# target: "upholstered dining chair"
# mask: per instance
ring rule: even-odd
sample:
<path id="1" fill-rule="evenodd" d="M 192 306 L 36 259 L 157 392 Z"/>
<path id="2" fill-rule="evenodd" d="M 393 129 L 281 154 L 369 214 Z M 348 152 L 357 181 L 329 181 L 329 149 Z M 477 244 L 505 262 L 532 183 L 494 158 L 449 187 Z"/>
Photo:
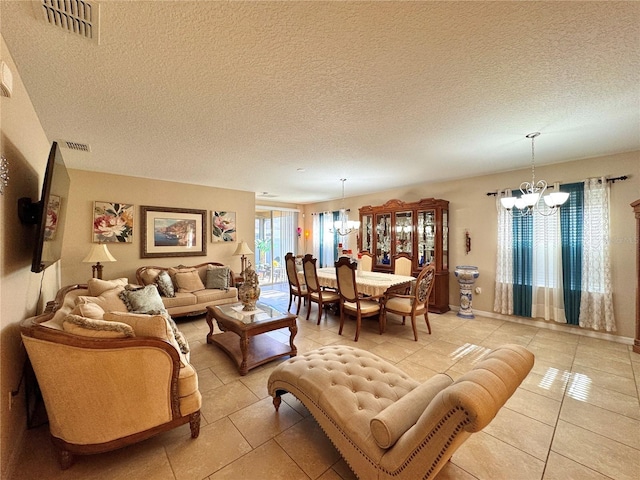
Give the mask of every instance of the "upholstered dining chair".
<path id="1" fill-rule="evenodd" d="M 337 281 L 340 298 L 340 322 L 339 333 L 341 336 L 346 315 L 354 316 L 356 319 L 356 331 L 354 341 L 358 341 L 361 325 L 362 318 L 376 316 L 378 316 L 380 334 L 383 334 L 383 320 L 381 316 L 380 304 L 377 301 L 365 299 L 358 294 L 356 282 L 356 273 L 357 265 L 351 262 L 349 258 L 343 257 L 338 260 L 335 264 Z"/>
<path id="2" fill-rule="evenodd" d="M 296 260 L 293 253 L 290 252 L 285 255 L 285 267 L 288 279 L 290 296 L 289 300 L 288 311 L 290 310 L 294 297 L 298 297 L 296 315 L 299 314 L 303 298 L 305 302 L 308 297 L 308 293 L 306 285 L 301 285 L 298 279 L 296 265 Z"/>
<path id="3" fill-rule="evenodd" d="M 309 320 L 312 302 L 318 304 L 318 315 L 317 324 L 320 324 L 323 311 L 323 306 L 330 304 L 338 304 L 340 300 L 340 296 L 337 292 L 330 290 L 324 290 L 319 284 L 317 276 L 317 268 L 316 270 L 317 259 L 313 258 L 311 254 L 306 254 L 302 260 L 305 281 L 309 297 L 306 320 Z"/>
<path id="4" fill-rule="evenodd" d="M 412 259 L 411 254 L 404 252 L 397 254 L 394 258 L 394 274 L 408 276 L 412 276 L 412 271 L 413 263 Z"/>
<path id="5" fill-rule="evenodd" d="M 362 251 L 364 252 L 360 252 L 360 265 L 361 271 L 372 271 L 373 267 L 373 256 L 370 252 L 366 251 Z"/>
<path id="6" fill-rule="evenodd" d="M 389 312 L 402 316 L 402 323 L 404 326 L 407 315 L 411 317 L 412 327 L 414 335 L 414 340 L 418 341 L 418 336 L 416 322 L 416 315 L 424 315 L 429 334 L 431 334 L 431 329 L 428 317 L 428 308 L 429 298 L 434 285 L 435 273 L 435 264 L 431 263 L 422 269 L 410 294 L 389 293 L 385 295 L 383 303 L 383 325 L 386 325 L 386 314 Z"/>

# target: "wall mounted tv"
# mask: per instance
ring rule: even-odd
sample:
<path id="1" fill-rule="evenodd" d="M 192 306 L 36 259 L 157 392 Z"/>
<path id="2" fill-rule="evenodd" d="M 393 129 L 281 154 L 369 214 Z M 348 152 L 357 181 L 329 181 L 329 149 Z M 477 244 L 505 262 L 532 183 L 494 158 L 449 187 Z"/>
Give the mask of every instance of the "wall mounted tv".
<path id="1" fill-rule="evenodd" d="M 61 152 L 57 142 L 53 142 L 50 151 L 45 172 L 40 201 L 35 203 L 29 198 L 19 198 L 18 203 L 18 211 L 21 223 L 35 225 L 35 239 L 31 271 L 37 273 L 52 265 L 61 258 L 62 247 L 70 182 L 69 176 L 63 160 Z"/>

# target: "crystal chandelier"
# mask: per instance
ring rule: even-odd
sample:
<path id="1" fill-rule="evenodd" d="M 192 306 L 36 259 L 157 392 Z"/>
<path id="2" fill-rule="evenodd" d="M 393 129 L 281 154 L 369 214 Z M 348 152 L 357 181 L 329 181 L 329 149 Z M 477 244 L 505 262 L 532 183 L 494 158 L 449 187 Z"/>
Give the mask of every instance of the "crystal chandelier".
<path id="1" fill-rule="evenodd" d="M 522 194 L 520 197 L 507 197 L 501 198 L 501 204 L 512 216 L 523 216 L 532 215 L 534 212 L 546 216 L 551 215 L 558 211 L 560 206 L 568 200 L 569 193 L 565 192 L 555 192 L 544 195 L 548 185 L 545 180 L 538 180 L 536 183 L 535 172 L 535 159 L 534 140 L 541 132 L 535 132 L 526 135 L 526 138 L 531 138 L 531 168 L 532 178 L 531 182 L 522 182 L 520 186 L 520 190 Z M 546 206 L 539 206 L 539 200 L 542 197 Z"/>
<path id="2" fill-rule="evenodd" d="M 336 233 L 341 236 L 345 236 L 359 229 L 360 225 L 360 221 L 350 221 L 348 217 L 348 213 L 344 206 L 344 185 L 346 178 L 339 179 L 342 183 L 342 207 L 339 211 L 339 215 L 338 219 L 334 221 L 333 228 L 328 229 L 330 233 Z"/>

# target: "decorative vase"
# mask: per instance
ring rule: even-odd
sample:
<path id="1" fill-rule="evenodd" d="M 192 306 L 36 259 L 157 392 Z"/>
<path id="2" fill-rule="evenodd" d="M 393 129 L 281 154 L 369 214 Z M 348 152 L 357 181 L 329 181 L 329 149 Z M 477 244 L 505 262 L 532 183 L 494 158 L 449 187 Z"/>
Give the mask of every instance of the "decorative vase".
<path id="1" fill-rule="evenodd" d="M 472 308 L 473 285 L 480 274 L 476 266 L 463 265 L 455 267 L 455 276 L 457 277 L 460 288 L 460 309 L 457 315 L 462 318 L 471 319 L 475 318 Z"/>
<path id="2" fill-rule="evenodd" d="M 243 311 L 251 311 L 256 310 L 256 303 L 260 295 L 260 289 L 257 274 L 250 264 L 249 264 L 243 273 L 244 281 L 238 291 L 239 298 L 243 305 Z"/>

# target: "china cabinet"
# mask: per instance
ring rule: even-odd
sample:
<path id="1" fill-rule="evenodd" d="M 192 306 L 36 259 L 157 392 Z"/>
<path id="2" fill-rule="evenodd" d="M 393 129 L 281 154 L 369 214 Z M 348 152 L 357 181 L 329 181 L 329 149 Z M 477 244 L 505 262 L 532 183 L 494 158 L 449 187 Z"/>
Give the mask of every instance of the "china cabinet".
<path id="1" fill-rule="evenodd" d="M 636 331 L 633 348 L 633 352 L 640 354 L 640 199 L 631 204 L 634 210 L 636 221 L 636 295 Z"/>
<path id="2" fill-rule="evenodd" d="M 390 273 L 394 272 L 394 257 L 401 253 L 409 254 L 412 259 L 412 272 L 416 277 L 425 264 L 433 262 L 436 267 L 435 285 L 432 291 L 429 311 L 436 313 L 443 313 L 449 310 L 448 231 L 449 220 L 447 200 L 430 198 L 409 203 L 394 199 L 379 206 L 366 206 L 359 209 L 361 225 L 359 240 L 359 251 L 369 251 L 373 256 L 373 270 Z"/>

